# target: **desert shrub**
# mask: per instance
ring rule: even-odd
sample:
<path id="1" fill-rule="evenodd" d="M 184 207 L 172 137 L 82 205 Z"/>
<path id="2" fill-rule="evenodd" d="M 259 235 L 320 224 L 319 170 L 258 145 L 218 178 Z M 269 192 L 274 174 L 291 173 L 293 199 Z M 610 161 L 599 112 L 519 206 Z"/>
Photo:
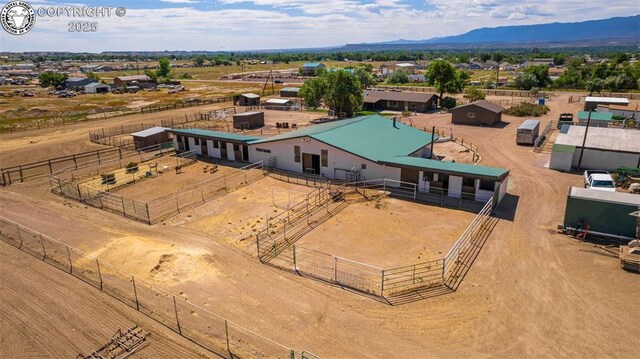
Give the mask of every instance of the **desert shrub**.
<path id="1" fill-rule="evenodd" d="M 504 111 L 505 114 L 520 117 L 527 117 L 529 116 L 534 117 L 538 117 L 543 115 L 547 113 L 550 109 L 545 105 L 539 105 L 532 103 L 521 103 L 521 104 L 513 106 L 509 108 Z"/>

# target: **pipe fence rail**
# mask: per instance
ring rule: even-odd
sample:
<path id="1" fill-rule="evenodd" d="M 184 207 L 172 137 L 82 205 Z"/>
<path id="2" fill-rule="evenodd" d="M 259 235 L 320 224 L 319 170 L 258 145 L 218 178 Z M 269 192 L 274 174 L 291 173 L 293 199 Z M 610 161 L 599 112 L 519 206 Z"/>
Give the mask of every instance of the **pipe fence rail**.
<path id="1" fill-rule="evenodd" d="M 540 152 L 545 144 L 549 138 L 549 133 L 553 131 L 555 127 L 553 125 L 553 121 L 551 121 L 547 123 L 547 124 L 540 134 L 536 139 L 534 142 L 533 151 L 536 152 Z"/>
<path id="2" fill-rule="evenodd" d="M 293 359 L 298 358 L 317 358 L 291 348 L 272 340 L 226 318 L 185 300 L 181 297 L 136 278 L 132 275 L 62 242 L 5 218 L 0 216 L 0 240 L 81 280 L 163 325 L 207 350 L 222 357 L 231 359 L 248 357 Z"/>
<path id="3" fill-rule="evenodd" d="M 308 194 L 307 198 L 292 206 L 288 206 L 287 210 L 271 217 L 267 217 L 267 227 L 255 235 L 259 261 L 268 263 L 297 274 L 355 290 L 365 294 L 385 298 L 400 296 L 413 291 L 445 286 L 453 290 L 450 283 L 458 281 L 460 273 L 456 269 L 461 265 L 466 265 L 460 260 L 470 248 L 477 245 L 476 241 L 486 230 L 485 226 L 493 210 L 493 197 L 485 202 L 477 215 L 445 256 L 439 259 L 392 268 L 380 268 L 375 266 L 296 245 L 296 241 L 315 227 L 311 223 L 318 225 L 339 212 L 339 210 L 330 211 L 329 204 L 338 200 L 346 206 L 350 202 L 346 198 L 351 192 L 370 200 L 380 196 L 394 195 L 414 199 L 419 199 L 416 185 L 410 186 L 403 182 L 382 179 L 348 183 L 320 188 Z M 315 213 L 321 214 L 322 220 L 314 220 Z M 440 199 L 446 190 L 438 189 L 441 193 L 436 196 Z"/>

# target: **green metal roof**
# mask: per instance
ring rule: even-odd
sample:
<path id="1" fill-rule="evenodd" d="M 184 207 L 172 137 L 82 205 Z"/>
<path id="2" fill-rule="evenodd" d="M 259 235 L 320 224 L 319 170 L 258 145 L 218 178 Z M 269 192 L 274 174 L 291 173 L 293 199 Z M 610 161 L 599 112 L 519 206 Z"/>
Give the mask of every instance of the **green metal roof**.
<path id="1" fill-rule="evenodd" d="M 211 138 L 231 140 L 232 141 L 248 142 L 261 139 L 260 137 L 248 136 L 237 134 L 224 132 L 204 130 L 198 129 L 171 129 L 168 131 L 177 134 Z"/>
<path id="2" fill-rule="evenodd" d="M 300 87 L 285 87 L 280 90 L 281 91 L 298 92 L 300 89 Z"/>
<path id="3" fill-rule="evenodd" d="M 381 162 L 386 164 L 412 167 L 424 170 L 436 172 L 442 172 L 452 174 L 459 174 L 467 177 L 474 176 L 494 179 L 498 179 L 506 176 L 509 172 L 508 170 L 494 167 L 482 166 L 452 162 L 447 162 L 423 158 L 406 156 L 402 156 L 400 157 L 395 157 Z"/>
<path id="4" fill-rule="evenodd" d="M 290 132 L 251 142 L 252 145 L 257 144 L 305 137 L 309 137 L 343 150 L 358 156 L 375 162 L 397 156 L 407 156 L 432 142 L 432 134 L 397 122 L 394 129 L 391 120 L 377 114 L 349 119 L 335 121 L 303 128 Z M 436 134 L 433 139 L 439 139 Z"/>
<path id="5" fill-rule="evenodd" d="M 613 115 L 612 113 L 602 112 L 591 112 L 591 120 L 608 121 L 612 121 L 612 117 Z M 578 119 L 581 120 L 587 120 L 589 115 L 589 111 L 579 111 L 578 114 Z"/>

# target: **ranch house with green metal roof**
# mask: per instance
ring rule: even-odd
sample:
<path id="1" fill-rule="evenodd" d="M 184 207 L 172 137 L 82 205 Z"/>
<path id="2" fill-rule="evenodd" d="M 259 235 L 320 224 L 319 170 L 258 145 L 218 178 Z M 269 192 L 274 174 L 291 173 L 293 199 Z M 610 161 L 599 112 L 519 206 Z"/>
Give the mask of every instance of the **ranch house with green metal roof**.
<path id="1" fill-rule="evenodd" d="M 379 115 L 371 115 L 319 124 L 265 138 L 247 136 L 222 132 L 192 129 L 170 130 L 174 135 L 174 147 L 179 151 L 193 150 L 199 155 L 235 161 L 252 162 L 267 160 L 278 169 L 294 173 L 317 175 L 341 181 L 392 180 L 396 186 L 414 186 L 417 191 L 484 202 L 493 197 L 496 205 L 506 193 L 509 171 L 494 167 L 480 166 L 430 159 L 434 141 L 438 141 L 438 136 L 400 123 Z"/>
<path id="2" fill-rule="evenodd" d="M 478 201 L 486 201 L 495 195 L 496 205 L 506 192 L 509 171 L 504 169 L 440 161 L 430 159 L 433 143 L 439 136 L 393 121 L 379 115 L 371 115 L 312 126 L 262 139 L 251 141 L 249 145 L 249 157 L 252 162 L 274 158 L 278 169 L 300 173 L 309 173 L 340 180 L 372 180 L 385 178 L 396 181 L 416 184 L 419 191 L 443 193 L 450 197 L 460 198 L 461 196 Z"/>

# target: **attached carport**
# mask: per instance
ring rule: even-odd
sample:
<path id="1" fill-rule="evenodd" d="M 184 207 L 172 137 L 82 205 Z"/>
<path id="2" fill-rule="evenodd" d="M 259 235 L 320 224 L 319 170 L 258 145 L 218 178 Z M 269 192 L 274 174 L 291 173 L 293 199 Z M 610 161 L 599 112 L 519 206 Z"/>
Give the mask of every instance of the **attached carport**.
<path id="1" fill-rule="evenodd" d="M 495 206 L 502 200 L 507 190 L 509 170 L 500 168 L 434 160 L 425 158 L 407 156 L 395 157 L 380 162 L 386 165 L 401 168 L 401 180 L 418 185 L 418 192 L 437 194 L 452 198 L 465 199 L 480 202 L 485 202 L 494 197 Z"/>

